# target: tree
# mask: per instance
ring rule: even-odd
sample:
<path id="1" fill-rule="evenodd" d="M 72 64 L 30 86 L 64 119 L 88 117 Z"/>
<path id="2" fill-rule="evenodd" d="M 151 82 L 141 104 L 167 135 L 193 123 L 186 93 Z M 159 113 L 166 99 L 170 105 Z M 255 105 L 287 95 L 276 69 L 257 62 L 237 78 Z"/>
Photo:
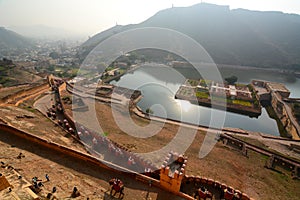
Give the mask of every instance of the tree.
<path id="1" fill-rule="evenodd" d="M 146 111 L 147 114 L 153 114 L 153 111 L 149 108 L 147 108 Z"/>
<path id="2" fill-rule="evenodd" d="M 228 84 L 233 85 L 237 82 L 238 78 L 237 77 L 233 75 L 233 76 L 225 78 L 225 80 Z"/>
<path id="3" fill-rule="evenodd" d="M 55 69 L 56 68 L 52 65 L 49 65 L 48 67 L 48 71 L 53 72 Z"/>
<path id="4" fill-rule="evenodd" d="M 58 59 L 59 58 L 59 54 L 56 52 L 52 52 L 49 54 L 49 58 L 50 57 L 53 59 Z"/>

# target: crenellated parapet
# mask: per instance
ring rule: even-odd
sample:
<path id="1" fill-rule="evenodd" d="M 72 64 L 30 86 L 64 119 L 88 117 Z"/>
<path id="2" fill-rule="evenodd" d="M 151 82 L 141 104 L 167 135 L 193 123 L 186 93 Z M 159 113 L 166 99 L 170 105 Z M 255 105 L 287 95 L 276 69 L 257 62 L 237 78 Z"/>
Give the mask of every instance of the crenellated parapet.
<path id="1" fill-rule="evenodd" d="M 161 167 L 160 174 L 160 182 L 161 186 L 171 191 L 176 193 L 180 191 L 181 183 L 186 171 L 187 158 L 183 155 L 179 155 L 178 153 L 170 152 L 167 156 Z"/>
<path id="2" fill-rule="evenodd" d="M 251 198 L 245 193 L 232 187 L 227 185 L 227 184 L 219 182 L 220 181 L 215 180 L 205 177 L 189 175 L 185 175 L 182 181 L 182 192 L 187 193 L 192 193 L 196 190 L 201 187 L 205 187 L 208 191 L 212 191 L 214 197 L 219 197 L 222 199 L 238 199 L 249 200 L 253 200 L 253 198 Z"/>

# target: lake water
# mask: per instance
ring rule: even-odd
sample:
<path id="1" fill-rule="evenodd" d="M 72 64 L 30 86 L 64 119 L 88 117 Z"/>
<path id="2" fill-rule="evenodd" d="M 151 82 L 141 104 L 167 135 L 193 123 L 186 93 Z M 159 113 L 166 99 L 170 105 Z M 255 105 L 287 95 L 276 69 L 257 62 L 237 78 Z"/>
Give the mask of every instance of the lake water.
<path id="1" fill-rule="evenodd" d="M 199 79 L 200 75 L 193 69 L 182 68 L 176 69 L 162 65 L 144 65 L 133 72 L 124 75 L 117 81 L 113 81 L 110 83 L 117 85 L 133 89 L 137 89 L 141 91 L 143 96 L 142 100 L 137 105 L 144 111 L 149 108 L 153 111 L 155 115 L 197 124 L 208 126 L 211 120 L 211 108 L 204 107 L 192 104 L 187 101 L 179 100 L 174 99 L 175 93 L 186 78 L 195 79 Z M 257 79 L 284 83 L 291 92 L 291 97 L 300 97 L 300 78 L 291 78 L 292 76 L 275 72 L 267 71 L 250 70 L 226 68 L 221 68 L 220 71 L 222 77 L 228 77 L 234 75 L 238 77 L 238 82 L 247 84 L 251 82 L 252 79 Z M 251 118 L 247 116 L 218 110 L 220 114 L 226 114 L 224 123 L 224 127 L 231 127 L 240 128 L 246 130 L 261 132 L 280 136 L 276 121 L 268 116 L 267 112 L 263 107 L 261 116 L 257 118 Z"/>

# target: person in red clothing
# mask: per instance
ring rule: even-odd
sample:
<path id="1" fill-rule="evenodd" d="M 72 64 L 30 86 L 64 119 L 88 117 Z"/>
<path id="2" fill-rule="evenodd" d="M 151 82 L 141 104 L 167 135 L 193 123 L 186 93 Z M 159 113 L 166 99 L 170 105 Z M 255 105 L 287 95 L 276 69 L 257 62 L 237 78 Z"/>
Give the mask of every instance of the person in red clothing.
<path id="1" fill-rule="evenodd" d="M 114 178 L 110 180 L 109 183 L 111 187 L 110 195 L 112 196 L 112 193 L 113 189 L 115 192 L 113 195 L 114 197 L 116 194 L 116 193 L 120 193 L 119 195 L 119 199 L 122 195 L 122 199 L 124 195 L 124 186 L 123 182 L 119 179 L 118 178 Z"/>

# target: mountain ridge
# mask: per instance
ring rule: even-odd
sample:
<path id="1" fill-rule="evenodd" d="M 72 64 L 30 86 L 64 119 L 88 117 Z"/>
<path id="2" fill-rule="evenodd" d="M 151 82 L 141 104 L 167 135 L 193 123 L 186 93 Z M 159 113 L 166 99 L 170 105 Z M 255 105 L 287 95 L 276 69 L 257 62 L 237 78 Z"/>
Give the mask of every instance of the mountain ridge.
<path id="1" fill-rule="evenodd" d="M 66 30 L 62 28 L 53 27 L 40 24 L 36 24 L 38 25 L 24 26 L 13 26 L 9 27 L 9 29 L 26 37 L 34 39 L 50 39 L 54 40 L 59 39 L 72 39 L 81 38 L 84 36 L 79 34 L 73 33 L 70 31 Z"/>
<path id="2" fill-rule="evenodd" d="M 32 46 L 32 45 L 31 41 L 27 38 L 13 31 L 7 29 L 3 27 L 0 27 L 0 51 L 1 49 L 10 48 L 14 49 L 17 48 L 26 48 Z"/>
<path id="3" fill-rule="evenodd" d="M 153 16 L 138 24 L 133 24 L 122 26 L 118 25 L 97 34 L 82 44 L 80 53 L 83 58 L 99 43 L 110 36 L 132 28 L 153 27 L 160 27 L 172 29 L 183 33 L 191 37 L 201 44 L 218 64 L 243 65 L 261 67 L 287 67 L 293 65 L 300 69 L 300 57 L 298 54 L 300 48 L 300 15 L 292 14 L 288 14 L 278 11 L 252 11 L 244 9 L 236 9 L 230 10 L 228 6 L 220 6 L 212 4 L 202 3 L 187 7 L 177 7 L 165 9 L 158 12 Z"/>

